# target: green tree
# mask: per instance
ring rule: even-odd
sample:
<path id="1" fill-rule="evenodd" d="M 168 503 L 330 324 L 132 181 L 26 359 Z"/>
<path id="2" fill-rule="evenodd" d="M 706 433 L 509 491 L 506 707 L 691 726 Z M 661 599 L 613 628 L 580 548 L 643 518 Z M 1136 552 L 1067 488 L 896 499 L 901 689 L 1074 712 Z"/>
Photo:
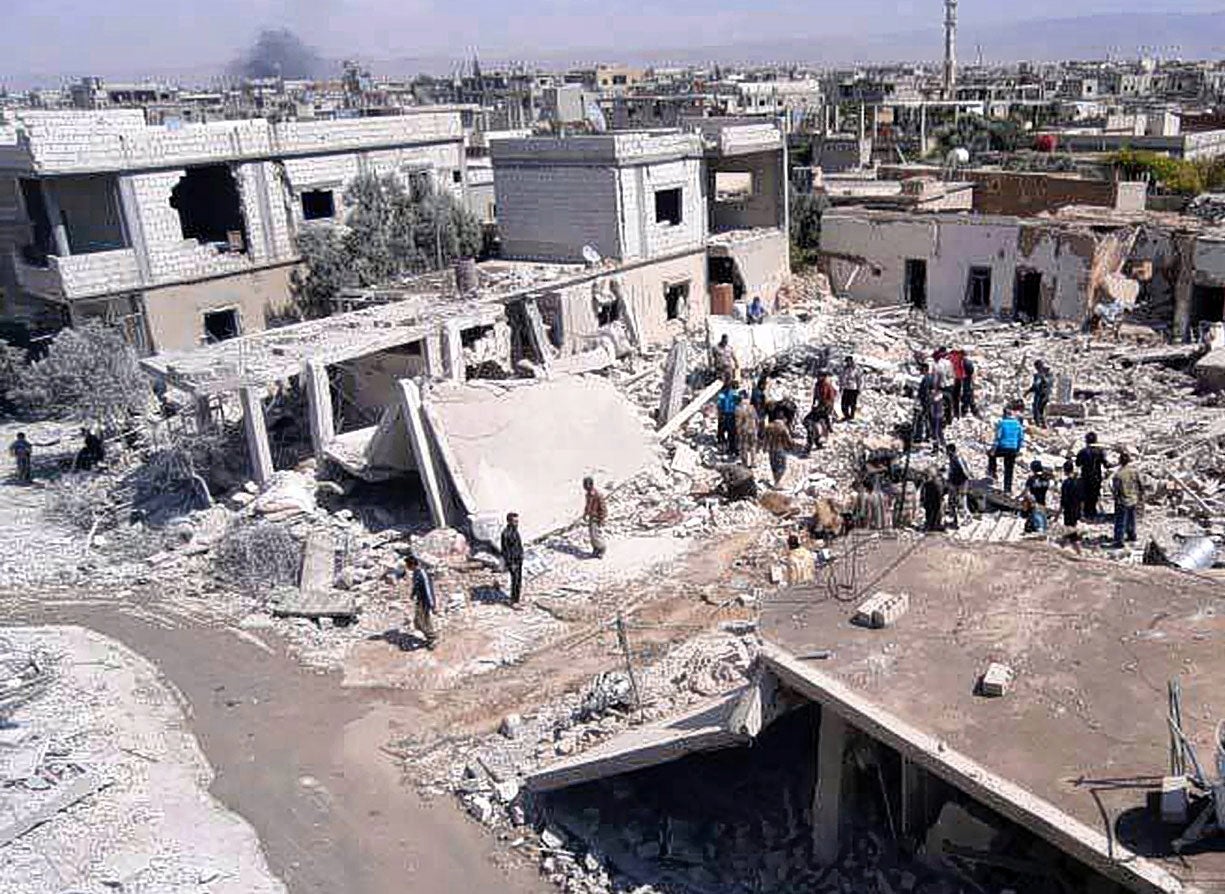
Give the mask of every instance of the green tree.
<path id="1" fill-rule="evenodd" d="M 89 319 L 78 327 L 61 330 L 51 342 L 45 356 L 20 370 L 17 382 L 9 394 L 16 404 L 32 414 L 101 424 L 111 429 L 124 427 L 130 418 L 146 411 L 152 396 L 148 380 L 140 368 L 136 354 L 117 329 Z"/>
<path id="2" fill-rule="evenodd" d="M 790 204 L 790 238 L 792 264 L 801 268 L 812 265 L 815 261 L 820 242 L 822 214 L 831 205 L 825 194 L 792 192 Z"/>
<path id="3" fill-rule="evenodd" d="M 481 227 L 475 216 L 451 194 L 425 182 L 408 190 L 397 176 L 362 175 L 348 184 L 344 193 L 344 205 L 350 209 L 342 226 L 320 223 L 304 227 L 296 241 L 305 269 L 294 273 L 295 294 L 300 312 L 307 317 L 327 315 L 330 300 L 343 288 L 381 285 L 402 276 L 439 268 L 461 257 L 475 256 L 481 248 Z"/>

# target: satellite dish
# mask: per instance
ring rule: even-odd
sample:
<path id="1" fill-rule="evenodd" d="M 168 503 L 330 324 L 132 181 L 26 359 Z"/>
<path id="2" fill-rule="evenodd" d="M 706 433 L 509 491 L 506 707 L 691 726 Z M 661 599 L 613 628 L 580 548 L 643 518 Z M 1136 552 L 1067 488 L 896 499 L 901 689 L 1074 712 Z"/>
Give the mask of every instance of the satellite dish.
<path id="1" fill-rule="evenodd" d="M 606 117 L 596 102 L 587 102 L 585 109 L 585 118 L 595 132 L 600 133 L 606 132 L 608 128 Z"/>
<path id="2" fill-rule="evenodd" d="M 964 147 L 956 147 L 949 151 L 945 162 L 951 166 L 964 165 L 970 163 L 970 152 Z"/>
<path id="3" fill-rule="evenodd" d="M 590 265 L 595 265 L 601 262 L 602 258 L 598 251 L 592 245 L 584 245 L 581 250 L 582 257 Z"/>

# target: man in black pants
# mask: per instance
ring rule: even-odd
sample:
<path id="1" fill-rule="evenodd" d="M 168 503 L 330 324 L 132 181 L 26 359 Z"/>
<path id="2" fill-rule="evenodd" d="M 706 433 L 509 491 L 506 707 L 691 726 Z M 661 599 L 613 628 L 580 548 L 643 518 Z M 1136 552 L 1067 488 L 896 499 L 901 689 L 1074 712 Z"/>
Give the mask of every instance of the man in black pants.
<path id="1" fill-rule="evenodd" d="M 507 515 L 506 526 L 501 535 L 501 551 L 504 563 L 510 577 L 510 603 L 512 608 L 519 609 L 521 596 L 524 552 L 521 537 L 518 526 L 518 514 L 512 512 Z"/>
<path id="2" fill-rule="evenodd" d="M 1110 468 L 1103 449 L 1097 445 L 1098 437 L 1095 432 L 1088 432 L 1085 437 L 1085 447 L 1077 454 L 1075 462 L 1081 473 L 1083 500 L 1083 517 L 1087 520 L 1096 520 L 1099 516 L 1098 504 L 1100 500 L 1105 471 Z"/>

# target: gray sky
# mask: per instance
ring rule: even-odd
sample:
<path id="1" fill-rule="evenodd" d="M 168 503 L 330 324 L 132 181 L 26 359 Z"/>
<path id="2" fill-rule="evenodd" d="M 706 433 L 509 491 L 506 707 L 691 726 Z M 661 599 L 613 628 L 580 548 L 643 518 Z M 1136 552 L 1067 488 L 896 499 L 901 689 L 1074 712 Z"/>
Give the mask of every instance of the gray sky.
<path id="1" fill-rule="evenodd" d="M 738 41 L 898 32 L 939 26 L 942 0 L 619 0 L 468 0 L 463 4 L 438 0 L 0 0 L 0 78 L 13 84 L 94 74 L 131 77 L 166 74 L 203 75 L 225 66 L 264 25 L 289 26 L 328 59 L 351 55 L 368 60 L 431 56 L 463 58 L 476 46 L 485 58 L 533 58 L 573 49 L 578 60 L 584 47 L 608 58 L 607 47 L 624 51 L 722 46 Z M 1120 12 L 1118 0 L 1027 0 L 1022 5 L 999 0 L 960 0 L 962 34 L 973 40 L 973 29 L 1002 25 L 1021 8 L 1026 19 Z M 1221 10 L 1225 0 L 1150 0 L 1143 11 L 1193 13 Z"/>

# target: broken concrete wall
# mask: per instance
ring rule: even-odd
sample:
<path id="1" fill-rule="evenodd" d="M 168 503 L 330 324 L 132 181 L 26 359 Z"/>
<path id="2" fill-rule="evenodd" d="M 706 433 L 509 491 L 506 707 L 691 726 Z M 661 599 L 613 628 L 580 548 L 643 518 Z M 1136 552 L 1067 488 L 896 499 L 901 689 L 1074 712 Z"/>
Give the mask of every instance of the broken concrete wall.
<path id="1" fill-rule="evenodd" d="M 780 227 L 784 224 L 782 169 L 782 152 L 774 151 L 725 158 L 713 158 L 707 161 L 707 193 L 710 199 L 710 232 L 718 233 L 730 230 Z M 748 191 L 727 195 L 720 187 L 720 174 L 748 174 Z"/>
<path id="2" fill-rule="evenodd" d="M 689 158 L 680 160 L 617 170 L 622 224 L 622 240 L 621 257 L 625 259 L 654 258 L 703 245 L 707 234 L 706 198 L 704 194 L 700 159 Z M 680 220 L 676 224 L 659 218 L 656 196 L 673 190 L 680 190 Z M 609 208 L 606 213 L 612 214 L 615 209 Z"/>
<path id="3" fill-rule="evenodd" d="M 622 296 L 631 306 L 633 316 L 647 345 L 668 343 L 675 333 L 674 328 L 681 325 L 690 330 L 699 330 L 709 313 L 706 255 L 704 249 L 680 257 L 635 266 L 548 292 L 539 298 L 540 309 L 554 345 L 563 356 L 588 350 L 601 329 L 597 315 L 596 292 L 610 297 L 613 279 L 619 281 Z M 689 296 L 680 307 L 679 323 L 669 321 L 667 295 L 669 287 L 687 286 Z"/>
<path id="4" fill-rule="evenodd" d="M 182 350 L 199 346 L 205 339 L 204 313 L 231 309 L 237 310 L 241 333 L 255 332 L 266 328 L 269 314 L 283 309 L 289 300 L 292 267 L 284 266 L 249 271 L 233 276 L 147 290 L 144 294 L 145 311 L 152 345 L 158 351 Z"/>
<path id="5" fill-rule="evenodd" d="M 711 244 L 709 250 L 710 257 L 731 257 L 743 282 L 747 301 L 759 295 L 768 308 L 772 308 L 777 293 L 790 276 L 790 248 L 787 234 L 781 230 L 737 238 L 734 234 Z"/>
<path id="6" fill-rule="evenodd" d="M 350 414 L 377 417 L 385 407 L 394 406 L 398 400 L 398 380 L 406 378 L 417 378 L 425 372 L 424 342 L 419 342 L 368 355 L 337 365 L 337 384 L 346 399 L 339 401 L 341 416 Z"/>
<path id="7" fill-rule="evenodd" d="M 582 478 L 591 475 L 601 487 L 614 486 L 633 477 L 656 461 L 653 436 L 643 426 L 636 409 L 609 381 L 584 377 L 566 377 L 527 385 L 500 386 L 489 383 L 462 385 L 447 383 L 434 386 L 425 394 L 424 407 L 442 459 L 472 525 L 484 539 L 496 537 L 507 512 L 519 512 L 524 539 L 533 540 L 579 520 L 583 507 Z"/>

